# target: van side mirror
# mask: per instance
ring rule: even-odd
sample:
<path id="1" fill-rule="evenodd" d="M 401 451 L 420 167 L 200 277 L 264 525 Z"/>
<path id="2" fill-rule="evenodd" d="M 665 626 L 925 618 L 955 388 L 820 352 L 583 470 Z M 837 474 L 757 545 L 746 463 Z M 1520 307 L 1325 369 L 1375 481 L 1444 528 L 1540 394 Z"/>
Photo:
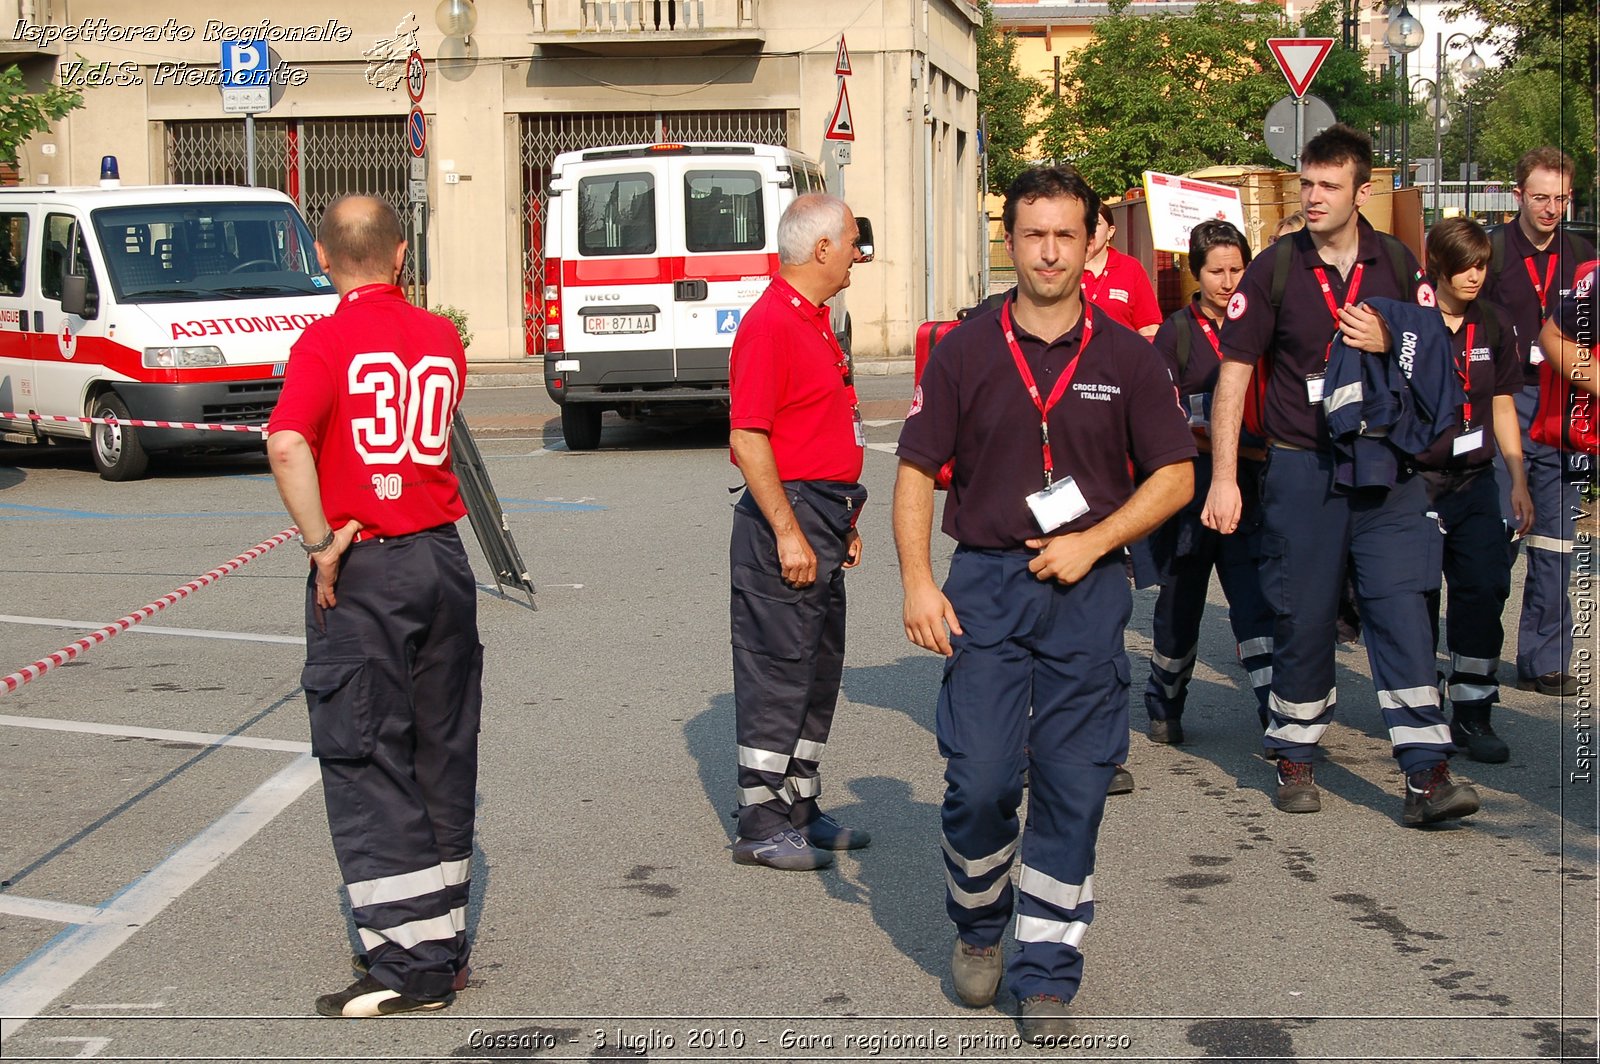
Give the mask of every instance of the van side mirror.
<path id="1" fill-rule="evenodd" d="M 62 276 L 62 308 L 65 313 L 72 314 L 90 320 L 97 317 L 98 309 L 96 303 L 91 303 L 88 293 L 88 277 L 84 275 L 68 273 Z"/>
<path id="2" fill-rule="evenodd" d="M 857 216 L 855 220 L 858 227 L 858 234 L 855 244 L 860 253 L 859 262 L 869 262 L 873 260 L 875 253 L 875 248 L 872 224 L 868 218 Z"/>

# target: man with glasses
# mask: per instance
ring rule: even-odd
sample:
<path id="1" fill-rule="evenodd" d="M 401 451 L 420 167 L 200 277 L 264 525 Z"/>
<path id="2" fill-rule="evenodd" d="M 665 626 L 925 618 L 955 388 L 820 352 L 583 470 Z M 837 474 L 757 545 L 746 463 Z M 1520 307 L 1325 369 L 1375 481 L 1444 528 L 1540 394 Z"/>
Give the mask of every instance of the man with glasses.
<path id="1" fill-rule="evenodd" d="M 1554 147 L 1542 147 L 1526 153 L 1517 163 L 1513 195 L 1520 209 L 1516 219 L 1492 231 L 1490 264 L 1484 296 L 1507 311 L 1515 329 L 1524 372 L 1524 388 L 1516 398 L 1535 520 L 1526 540 L 1527 561 L 1516 653 L 1517 687 L 1550 696 L 1569 697 L 1577 694 L 1577 683 L 1570 671 L 1572 616 L 1568 596 L 1573 517 L 1577 505 L 1576 485 L 1566 479 L 1561 452 L 1529 439 L 1528 427 L 1539 402 L 1539 365 L 1545 358 L 1538 341 L 1541 326 L 1571 289 L 1576 268 L 1595 257 L 1592 245 L 1559 227 L 1571 199 L 1573 160 Z M 1476 761 L 1486 738 L 1491 749 L 1499 745 L 1491 735 L 1462 734 L 1458 725 L 1456 739 Z"/>

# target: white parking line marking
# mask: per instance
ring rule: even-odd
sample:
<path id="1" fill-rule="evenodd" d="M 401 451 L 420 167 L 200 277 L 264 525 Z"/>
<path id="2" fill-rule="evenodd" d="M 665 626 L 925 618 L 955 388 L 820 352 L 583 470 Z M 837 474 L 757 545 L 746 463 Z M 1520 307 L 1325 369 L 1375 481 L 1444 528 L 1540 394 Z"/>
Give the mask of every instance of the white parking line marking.
<path id="1" fill-rule="evenodd" d="M 898 443 L 878 442 L 872 442 L 867 444 L 867 448 L 890 454 L 896 454 L 898 447 Z"/>
<path id="2" fill-rule="evenodd" d="M 203 630 L 144 625 L 128 628 L 128 634 L 146 634 L 286 644 L 302 646 L 306 643 L 304 637 L 227 631 Z M 7 623 L 91 631 L 101 629 L 108 622 L 5 615 L 0 615 L 0 623 Z"/>
<path id="3" fill-rule="evenodd" d="M 79 1011 L 90 1012 L 105 1010 L 149 1010 L 165 1008 L 169 1005 L 164 1001 L 155 1001 L 140 1003 L 102 1003 L 92 1004 L 88 1003 L 70 1006 Z"/>
<path id="4" fill-rule="evenodd" d="M 187 743 L 202 746 L 222 746 L 295 753 L 309 753 L 310 746 L 308 742 L 171 730 L 43 718 L 0 715 L 0 726 L 11 726 L 63 732 L 141 738 Z"/>
<path id="5" fill-rule="evenodd" d="M 881 427 L 903 423 L 905 419 L 899 418 L 893 419 L 868 419 L 863 421 L 863 424 L 868 427 Z"/>
<path id="6" fill-rule="evenodd" d="M 82 1043 L 82 1049 L 70 1059 L 93 1059 L 108 1045 L 111 1039 L 104 1037 L 50 1037 L 42 1040 L 51 1042 L 74 1043 Z"/>
<path id="7" fill-rule="evenodd" d="M 104 910 L 94 907 L 4 894 L 0 894 L 0 913 L 44 921 L 73 924 L 86 924 L 96 922 L 104 916 Z"/>
<path id="8" fill-rule="evenodd" d="M 113 918 L 67 930 L 0 978 L 0 1031 L 0 1040 L 13 1036 L 44 1009 L 227 858 L 318 782 L 320 769 L 309 753 L 299 756 L 181 848 L 105 905 L 104 912 Z"/>

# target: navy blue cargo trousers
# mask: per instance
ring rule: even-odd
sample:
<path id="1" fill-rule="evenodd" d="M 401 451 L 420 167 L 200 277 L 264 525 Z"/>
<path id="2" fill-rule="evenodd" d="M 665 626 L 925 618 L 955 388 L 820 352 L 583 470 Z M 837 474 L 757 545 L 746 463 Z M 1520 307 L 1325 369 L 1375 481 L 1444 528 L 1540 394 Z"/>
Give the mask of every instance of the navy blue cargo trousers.
<path id="1" fill-rule="evenodd" d="M 956 549 L 944 589 L 963 630 L 947 660 L 937 706 L 936 729 L 940 752 L 947 760 L 945 796 L 941 812 L 948 912 L 962 941 L 984 947 L 998 943 L 1016 908 L 1018 949 L 1009 966 L 1008 983 L 1019 999 L 1042 994 L 1072 1000 L 1083 977 L 1083 940 L 1094 915 L 1093 875 L 1097 837 L 1112 772 L 1127 756 L 1129 665 L 1123 642 L 1132 597 L 1119 555 L 1102 561 L 1074 586 L 1037 580 L 1027 565 L 1037 552 Z M 1031 778 L 1025 834 L 1019 820 L 1025 765 Z M 1015 890 L 1009 873 L 1020 842 L 1021 866 Z"/>
<path id="2" fill-rule="evenodd" d="M 416 1000 L 445 1000 L 471 952 L 465 923 L 474 832 L 482 663 L 476 616 L 476 584 L 455 526 L 448 525 L 405 536 L 357 543 L 344 555 L 336 586 L 337 606 L 324 610 L 315 603 L 315 569 L 308 578 L 306 619 L 307 653 L 302 679 L 309 707 L 312 753 L 319 758 L 329 825 L 357 930 L 375 980 Z"/>
<path id="3" fill-rule="evenodd" d="M 789 828 L 805 826 L 818 816 L 817 799 L 821 791 L 820 765 L 830 730 L 842 679 L 846 624 L 845 574 L 846 540 L 867 494 L 859 484 L 818 481 L 784 482 L 796 520 L 816 557 L 816 580 L 806 588 L 792 587 L 783 580 L 774 533 L 747 490 L 735 507 L 730 545 L 731 627 L 738 771 L 738 833 L 742 838 L 765 839 Z"/>
<path id="4" fill-rule="evenodd" d="M 1361 613 L 1373 681 L 1394 754 L 1406 775 L 1432 767 L 1455 752 L 1437 686 L 1428 597 L 1440 587 L 1444 540 L 1436 514 L 1431 511 L 1425 480 L 1405 468 L 1389 490 L 1346 495 L 1334 489 L 1334 459 L 1331 454 L 1271 445 L 1262 488 L 1262 589 L 1276 616 L 1266 747 L 1290 761 L 1309 761 L 1334 715 L 1337 699 L 1334 675 L 1337 609 L 1348 562 L 1354 569 L 1354 588 Z"/>

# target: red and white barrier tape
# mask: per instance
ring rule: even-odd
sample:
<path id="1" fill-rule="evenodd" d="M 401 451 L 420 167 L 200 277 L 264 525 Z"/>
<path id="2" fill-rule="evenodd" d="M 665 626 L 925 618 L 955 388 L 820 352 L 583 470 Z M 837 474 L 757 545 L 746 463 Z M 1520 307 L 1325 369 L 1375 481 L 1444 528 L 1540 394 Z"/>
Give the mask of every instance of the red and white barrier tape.
<path id="1" fill-rule="evenodd" d="M 294 537 L 298 529 L 290 527 L 159 599 L 97 630 L 54 653 L 0 679 L 0 696 L 12 692 L 56 667 L 64 664 L 92 647 L 103 643 L 203 587 L 234 571 Z"/>
<path id="2" fill-rule="evenodd" d="M 152 420 L 45 415 L 29 412 L 0 411 L 0 419 L 43 421 L 61 423 L 101 424 L 145 428 L 200 430 L 266 434 L 266 426 L 179 422 Z"/>

